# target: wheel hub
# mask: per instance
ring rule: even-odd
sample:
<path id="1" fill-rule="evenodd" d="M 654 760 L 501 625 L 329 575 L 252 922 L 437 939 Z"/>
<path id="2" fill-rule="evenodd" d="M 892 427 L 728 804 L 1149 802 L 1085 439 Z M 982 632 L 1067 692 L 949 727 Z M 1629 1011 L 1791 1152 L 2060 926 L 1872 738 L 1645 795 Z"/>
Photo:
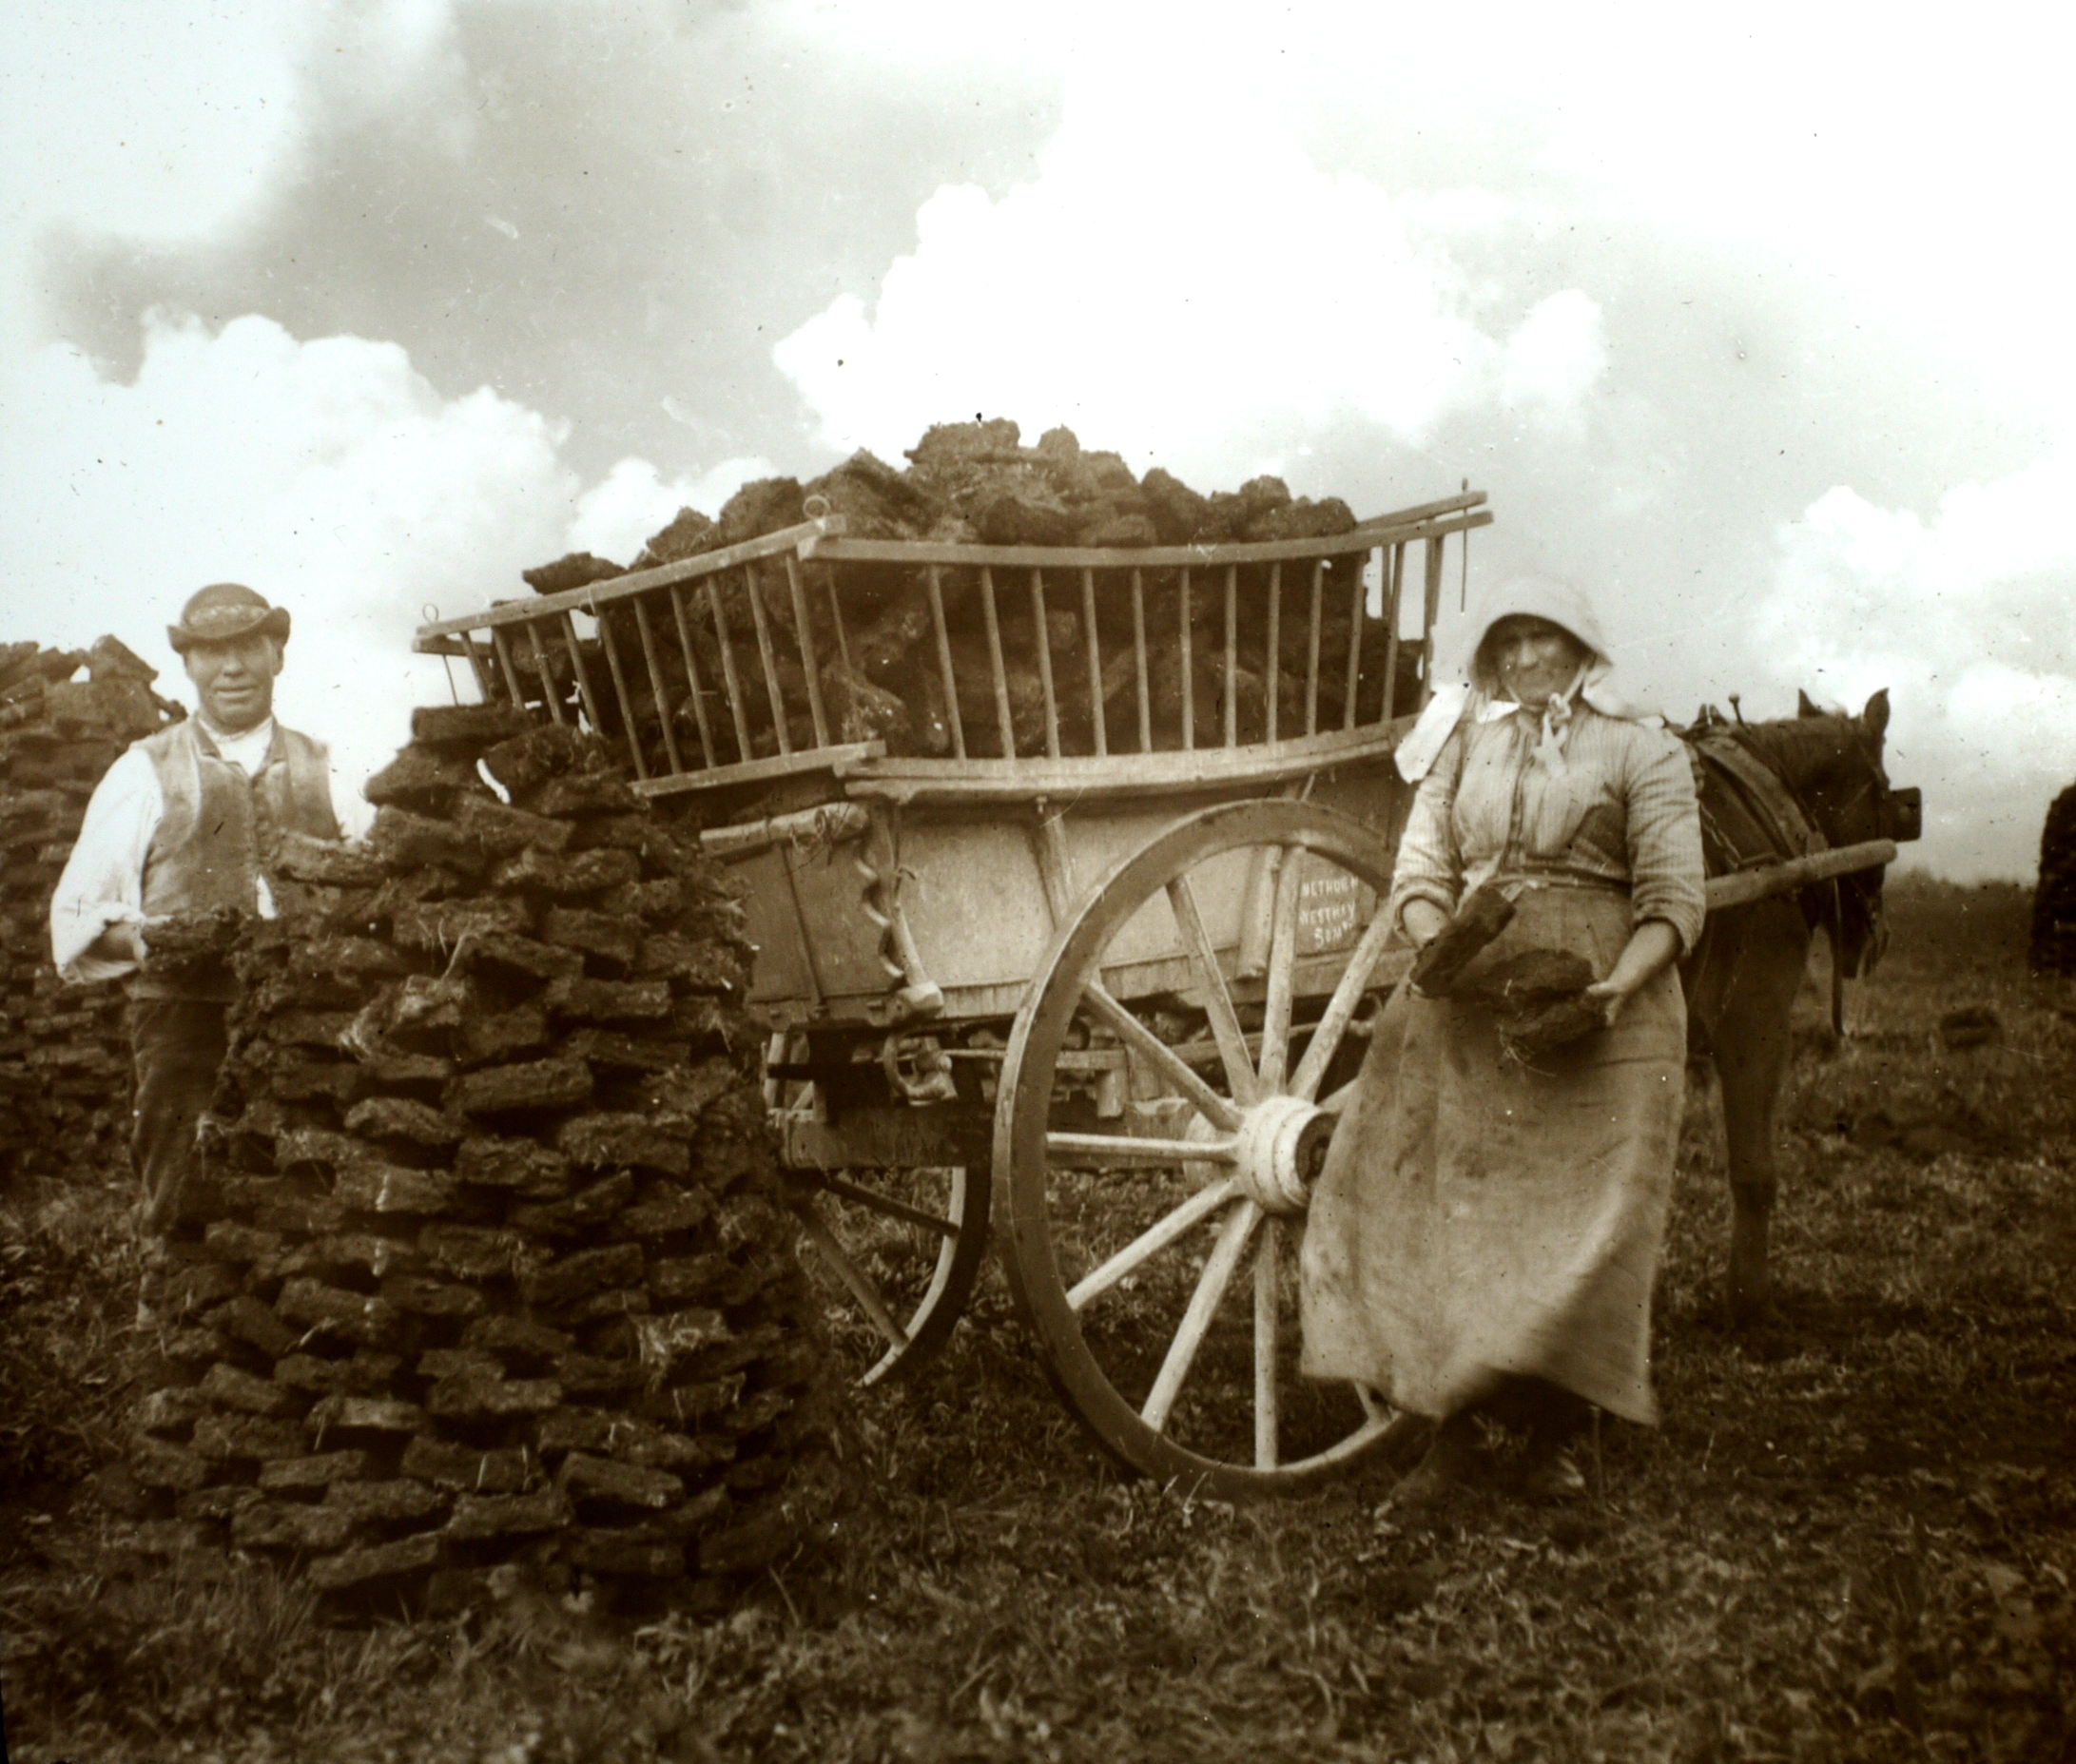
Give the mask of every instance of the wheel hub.
<path id="1" fill-rule="evenodd" d="M 1309 1204 L 1310 1186 L 1322 1165 L 1335 1118 L 1303 1097 L 1278 1095 L 1267 1097 L 1247 1110 L 1236 1135 L 1237 1165 L 1233 1173 L 1247 1194 L 1270 1213 L 1286 1215 L 1303 1212 Z"/>

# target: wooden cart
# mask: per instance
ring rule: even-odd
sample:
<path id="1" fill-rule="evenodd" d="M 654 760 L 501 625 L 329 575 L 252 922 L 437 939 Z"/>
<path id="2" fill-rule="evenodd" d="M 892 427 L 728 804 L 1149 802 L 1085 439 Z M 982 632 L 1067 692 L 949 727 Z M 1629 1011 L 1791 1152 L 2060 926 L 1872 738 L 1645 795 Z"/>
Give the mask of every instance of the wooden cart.
<path id="1" fill-rule="evenodd" d="M 468 659 L 482 693 L 583 722 L 620 742 L 643 794 L 693 805 L 704 843 L 741 882 L 758 952 L 750 1007 L 769 1031 L 768 1090 L 805 1233 L 829 1275 L 833 1325 L 869 1380 L 909 1369 L 944 1341 L 974 1286 L 993 1220 L 1011 1288 L 1057 1389 L 1100 1441 L 1135 1468 L 1234 1494 L 1303 1487 L 1379 1444 L 1392 1419 L 1362 1391 L 1299 1377 L 1294 1260 L 1306 1200 L 1376 1003 L 1408 964 L 1377 912 L 1408 802 L 1389 756 L 1426 697 L 1448 542 L 1491 520 L 1470 492 L 1327 536 L 1213 547 L 1095 551 L 855 539 L 835 515 L 663 567 L 422 627 L 417 649 Z M 925 608 L 936 680 L 904 683 L 945 708 L 942 757 L 901 757 L 845 733 L 842 684 L 856 679 L 867 607 Z"/>

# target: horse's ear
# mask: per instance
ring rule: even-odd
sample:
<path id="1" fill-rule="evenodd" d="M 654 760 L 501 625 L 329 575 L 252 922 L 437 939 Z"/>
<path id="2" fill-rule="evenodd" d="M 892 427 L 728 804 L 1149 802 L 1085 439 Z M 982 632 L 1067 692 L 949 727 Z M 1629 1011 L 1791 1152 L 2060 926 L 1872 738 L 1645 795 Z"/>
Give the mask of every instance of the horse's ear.
<path id="1" fill-rule="evenodd" d="M 1816 717 L 1823 714 L 1819 708 L 1812 701 L 1805 690 L 1798 688 L 1797 698 L 1797 716 L 1802 718 Z"/>
<path id="2" fill-rule="evenodd" d="M 1881 688 L 1867 701 L 1861 719 L 1869 736 L 1878 743 L 1884 737 L 1890 717 L 1890 702 L 1887 688 Z"/>

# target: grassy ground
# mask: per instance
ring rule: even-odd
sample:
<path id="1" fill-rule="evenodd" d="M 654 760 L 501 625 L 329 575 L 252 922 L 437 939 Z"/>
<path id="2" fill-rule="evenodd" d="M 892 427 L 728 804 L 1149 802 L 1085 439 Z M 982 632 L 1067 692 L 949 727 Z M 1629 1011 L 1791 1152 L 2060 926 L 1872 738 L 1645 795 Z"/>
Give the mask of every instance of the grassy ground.
<path id="1" fill-rule="evenodd" d="M 13 1194 L 0 1210 L 0 1684 L 15 1759 L 2046 1759 L 2076 1754 L 2076 990 L 2024 976 L 2024 894 L 1901 882 L 1891 889 L 1894 947 L 1878 977 L 1851 990 L 1851 1038 L 1831 1048 L 1811 991 L 1786 1114 L 1778 1323 L 1739 1336 L 1720 1327 L 1717 1280 L 1728 1219 L 1711 1096 L 1694 1098 L 1659 1306 L 1662 1432 L 1609 1426 L 1588 1456 L 1589 1498 L 1543 1509 L 1472 1490 L 1419 1529 L 1393 1524 L 1380 1469 L 1307 1501 L 1239 1508 L 1122 1479 L 1090 1450 L 1038 1377 L 993 1271 L 942 1361 L 913 1385 L 862 1399 L 849 1444 L 860 1492 L 829 1549 L 789 1564 L 724 1619 L 614 1618 L 520 1585 L 486 1615 L 332 1629 L 295 1585 L 259 1563 L 146 1563 L 128 1553 L 90 1475 L 119 1438 L 136 1269 L 118 1229 L 123 1192 L 87 1184 Z M 1996 1039 L 1950 1051 L 1939 1020 L 1974 1004 L 1995 1012 Z"/>

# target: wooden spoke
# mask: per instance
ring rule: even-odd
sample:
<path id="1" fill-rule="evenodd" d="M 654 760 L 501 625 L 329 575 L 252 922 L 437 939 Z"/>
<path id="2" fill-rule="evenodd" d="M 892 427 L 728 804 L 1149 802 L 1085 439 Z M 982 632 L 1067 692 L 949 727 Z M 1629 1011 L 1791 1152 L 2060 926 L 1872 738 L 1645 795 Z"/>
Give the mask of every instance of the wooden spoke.
<path id="1" fill-rule="evenodd" d="M 959 1219 L 933 1214 L 875 1191 L 834 1175 L 825 1175 L 820 1183 L 823 1188 L 877 1212 L 900 1219 L 946 1237 L 956 1236 L 961 1227 Z"/>
<path id="2" fill-rule="evenodd" d="M 1259 1094 L 1273 1095 L 1283 1091 L 1287 1068 L 1292 1007 L 1292 983 L 1297 937 L 1301 862 L 1297 849 L 1288 850 L 1277 873 L 1258 1083 Z"/>
<path id="3" fill-rule="evenodd" d="M 503 627 L 492 627 L 490 634 L 493 647 L 512 705 L 524 708 L 526 702 L 523 688 L 513 657 L 509 634 Z"/>
<path id="4" fill-rule="evenodd" d="M 794 622 L 794 633 L 805 674 L 815 745 L 822 747 L 829 745 L 828 726 L 820 680 L 821 663 L 815 648 L 812 623 L 809 615 L 804 576 L 794 554 L 787 552 L 783 557 Z"/>
<path id="5" fill-rule="evenodd" d="M 1228 1177 L 1199 1192 L 1087 1275 L 1066 1293 L 1069 1306 L 1077 1312 L 1238 1194 L 1237 1180 Z"/>
<path id="6" fill-rule="evenodd" d="M 1387 914 L 1381 910 L 1366 930 L 1337 985 L 1290 1083 L 1290 1094 L 1308 1100 L 1314 1099 L 1328 1067 L 1340 1045 L 1391 931 Z"/>
<path id="7" fill-rule="evenodd" d="M 987 1251 L 990 1191 L 965 1167 L 903 1167 L 861 1171 L 822 1169 L 809 1164 L 787 1166 L 781 1179 L 813 1252 L 802 1258 L 827 1325 L 826 1342 L 839 1370 L 864 1386 L 911 1374 L 931 1360 L 951 1336 Z M 770 1072 L 806 1052 L 796 1038 L 782 1034 L 772 1037 L 766 1051 L 766 1104 L 786 1115 L 811 1121 L 825 1118 L 817 1082 L 776 1078 Z"/>
<path id="8" fill-rule="evenodd" d="M 1136 703 L 1140 752 L 1153 752 L 1150 714 L 1149 669 L 1145 630 L 1143 574 L 1140 569 L 1135 568 L 1132 572 L 1132 605 L 1134 625 Z"/>
<path id="9" fill-rule="evenodd" d="M 719 576 L 708 578 L 707 591 L 709 611 L 714 624 L 723 669 L 725 688 L 731 714 L 740 761 L 748 762 L 752 757 L 752 744 L 747 722 L 746 699 L 721 596 Z"/>
<path id="10" fill-rule="evenodd" d="M 570 659 L 584 712 L 593 732 L 602 731 L 602 722 L 591 682 L 583 661 L 573 621 L 566 610 L 561 616 L 561 630 L 566 649 Z"/>
<path id="11" fill-rule="evenodd" d="M 1321 653 L 1323 580 L 1326 565 L 1323 559 L 1314 562 L 1311 573 L 1306 686 L 1307 701 L 1305 733 L 1310 736 L 1317 732 Z"/>
<path id="12" fill-rule="evenodd" d="M 837 1274 L 877 1329 L 896 1347 L 906 1347 L 910 1338 L 891 1315 L 875 1286 L 850 1259 L 811 1200 L 801 1203 L 797 1210 L 810 1242 Z"/>
<path id="13" fill-rule="evenodd" d="M 1255 1465 L 1262 1470 L 1277 1466 L 1279 1425 L 1277 1367 L 1279 1283 L 1280 1222 L 1273 1217 L 1266 1218 L 1254 1259 L 1254 1389 Z"/>
<path id="14" fill-rule="evenodd" d="M 983 615 L 997 710 L 1001 758 L 1015 758 L 1016 752 L 1013 713 L 1009 696 L 1005 662 L 1000 634 L 999 612 L 991 569 L 983 564 L 980 572 Z"/>
<path id="15" fill-rule="evenodd" d="M 525 627 L 544 697 L 554 722 L 560 726 L 565 720 L 559 687 L 553 677 L 553 672 L 543 642 L 538 621 L 529 621 Z"/>
<path id="16" fill-rule="evenodd" d="M 1244 1107 L 1256 1101 L 1256 1081 L 1253 1062 L 1187 874 L 1170 881 L 1166 889 L 1176 922 L 1183 934 L 1186 948 L 1201 971 L 1210 1024 L 1234 1100 Z"/>
<path id="17" fill-rule="evenodd" d="M 1339 997 L 1324 1038 L 1343 1042 L 1366 991 L 1360 979 L 1341 988 L 1344 949 L 1301 954 L 1299 909 L 1306 880 L 1323 863 L 1377 896 L 1389 890 L 1390 854 L 1375 828 L 1321 804 L 1272 800 L 1219 804 L 1171 824 L 1076 901 L 1017 1016 L 999 1068 L 994 1143 L 994 1202 L 1007 1283 L 1054 1384 L 1093 1436 L 1137 1471 L 1232 1498 L 1312 1488 L 1383 1444 L 1387 1430 L 1337 1383 L 1295 1378 L 1290 1252 L 1302 1221 L 1269 1220 L 1240 1162 L 1245 1121 L 1283 1089 L 1294 1067 L 1324 1091 L 1331 1046 L 1302 1067 L 1312 1013 Z M 1098 1134 L 1081 1093 L 1089 1029 L 1099 1025 L 1128 1052 L 1139 1105 L 1154 1118 L 1123 1134 Z M 1257 873 L 1258 978 L 1235 979 L 1227 940 Z M 1176 1024 L 1131 1014 L 1179 997 L 1192 1013 Z M 1266 1023 L 1256 1031 L 1253 1000 L 1267 994 Z M 1349 935 L 1367 963 L 1380 945 Z M 1301 993 L 1308 1025 L 1293 1026 Z M 1319 1106 L 1339 1107 L 1353 1086 Z"/>
<path id="18" fill-rule="evenodd" d="M 1044 1135 L 1049 1161 L 1057 1167 L 1084 1168 L 1176 1167 L 1193 1162 L 1231 1166 L 1237 1162 L 1236 1142 L 1230 1138 L 1199 1142 L 1176 1138 L 1155 1138 L 1051 1131 Z"/>
<path id="19" fill-rule="evenodd" d="M 659 652 L 646 601 L 637 597 L 633 602 L 640 641 L 669 764 L 673 774 L 682 774 L 685 769 L 678 745 Z"/>
<path id="20" fill-rule="evenodd" d="M 715 764 L 712 731 L 695 651 L 690 633 L 690 621 L 682 586 L 674 583 L 669 590 L 681 652 L 687 671 L 690 704 L 693 710 L 700 738 L 703 762 L 706 767 L 711 768 Z"/>
<path id="21" fill-rule="evenodd" d="M 1177 655 L 1181 703 L 1182 745 L 1185 749 L 1194 749 L 1193 658 L 1192 653 L 1191 571 L 1187 565 L 1179 572 L 1178 606 L 1178 643 Z"/>
<path id="22" fill-rule="evenodd" d="M 746 594 L 751 612 L 778 750 L 781 755 L 788 755 L 793 751 L 777 664 L 775 648 L 755 567 L 746 565 L 744 572 Z"/>
<path id="23" fill-rule="evenodd" d="M 1140 1412 L 1142 1421 L 1158 1434 L 1163 1431 L 1204 1338 L 1262 1212 L 1253 1200 L 1243 1201 L 1225 1222 L 1158 1374 Z"/>
<path id="24" fill-rule="evenodd" d="M 1093 977 L 1083 984 L 1082 997 L 1087 1005 L 1160 1073 L 1174 1089 L 1192 1102 L 1208 1120 L 1229 1132 L 1237 1130 L 1242 1115 L 1231 1100 L 1217 1095 L 1203 1079 Z"/>

